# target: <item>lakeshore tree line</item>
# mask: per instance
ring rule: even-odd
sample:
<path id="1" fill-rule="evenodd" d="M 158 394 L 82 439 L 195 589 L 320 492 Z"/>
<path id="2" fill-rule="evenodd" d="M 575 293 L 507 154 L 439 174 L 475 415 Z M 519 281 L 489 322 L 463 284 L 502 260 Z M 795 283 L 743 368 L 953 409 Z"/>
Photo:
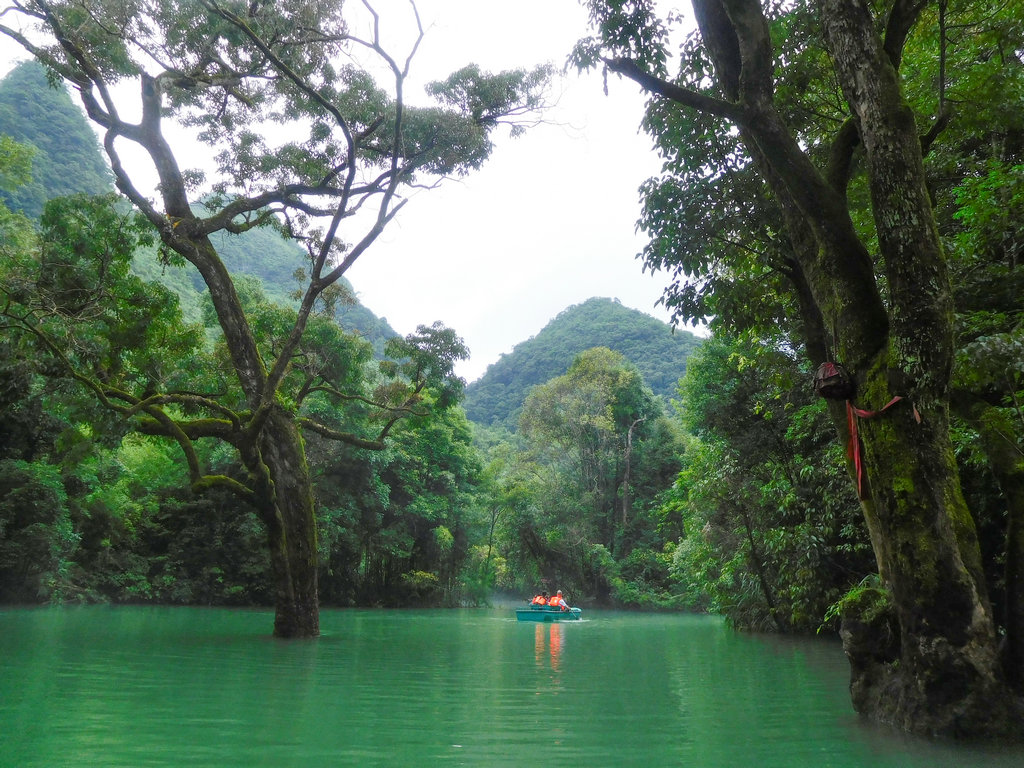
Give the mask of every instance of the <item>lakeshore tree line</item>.
<path id="1" fill-rule="evenodd" d="M 425 323 L 404 339 L 356 302 L 344 276 L 405 205 L 404 191 L 444 177 L 472 173 L 493 150 L 491 134 L 518 129 L 543 109 L 551 68 L 490 74 L 470 65 L 432 87 L 433 107 L 405 104 L 408 60 L 346 30 L 339 3 L 251 5 L 210 1 L 131 6 L 36 1 L 10 6 L 0 29 L 46 65 L 52 84 L 66 83 L 100 132 L 102 152 L 67 89 L 53 87 L 37 63 L 19 65 L 0 86 L 0 599 L 276 605 L 275 634 L 316 635 L 318 606 L 483 604 L 496 588 L 525 595 L 542 586 L 563 589 L 575 603 L 725 614 L 738 627 L 782 632 L 842 631 L 857 710 L 918 733 L 1011 733 L 1024 683 L 1024 339 L 1020 320 L 1024 221 L 1024 9 L 1018 1 L 758 4 L 750 0 L 695 0 L 696 29 L 672 50 L 672 19 L 645 2 L 588 2 L 593 25 L 572 60 L 581 69 L 632 79 L 651 94 L 644 124 L 664 159 L 663 172 L 642 188 L 642 228 L 650 236 L 643 260 L 674 275 L 664 297 L 680 319 L 705 321 L 714 334 L 700 343 L 611 300 L 593 300 L 565 312 L 464 391 L 453 365 L 466 353 L 456 330 Z M 218 151 L 216 168 L 198 172 L 168 144 L 164 124 L 185 121 Z M 810 377 L 820 362 L 841 360 L 853 377 L 849 402 L 816 397 Z M 135 142 L 160 178 L 156 202 L 140 189 L 120 151 Z M 380 58 L 391 88 L 333 55 L 348 46 Z M 262 130 L 276 120 L 309 133 L 277 147 Z M 11 17 L 41 24 L 46 36 L 24 34 Z"/>

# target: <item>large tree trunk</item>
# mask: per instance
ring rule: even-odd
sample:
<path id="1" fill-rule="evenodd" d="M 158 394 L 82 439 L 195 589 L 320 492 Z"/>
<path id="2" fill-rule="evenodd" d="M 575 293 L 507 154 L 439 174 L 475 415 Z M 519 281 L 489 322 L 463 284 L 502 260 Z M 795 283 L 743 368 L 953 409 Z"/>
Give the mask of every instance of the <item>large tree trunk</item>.
<path id="1" fill-rule="evenodd" d="M 265 464 L 270 481 L 268 498 L 260 503 L 267 528 L 275 592 L 275 613 L 274 636 L 285 638 L 311 638 L 319 635 L 317 534 L 313 493 L 304 452 L 303 440 L 291 416 L 282 409 L 274 408 L 268 417 L 259 441 L 259 454 Z"/>
<path id="2" fill-rule="evenodd" d="M 245 464 L 249 470 L 258 505 L 267 530 L 275 598 L 274 636 L 285 638 L 308 638 L 319 636 L 318 567 L 317 535 L 313 491 L 305 456 L 304 441 L 292 415 L 276 403 L 261 356 L 231 279 L 208 237 L 192 240 L 192 250 L 184 249 L 205 280 L 231 355 L 237 377 L 252 410 L 251 422 L 244 431 L 253 434 L 254 444 L 239 446 Z M 295 325 L 301 331 L 308 317 L 308 312 L 302 312 Z"/>
<path id="3" fill-rule="evenodd" d="M 862 423 L 866 465 L 870 467 L 870 490 L 877 524 L 885 544 L 882 555 L 900 638 L 899 660 L 880 673 L 876 668 L 868 677 L 855 667 L 851 687 L 857 710 L 911 731 L 955 735 L 1009 732 L 1013 721 L 1002 679 L 991 612 L 974 570 L 979 561 L 978 546 L 970 516 L 962 497 L 945 415 L 942 410 L 932 410 L 917 424 L 908 405 Z M 846 615 L 843 620 L 858 621 L 859 617 Z"/>
<path id="4" fill-rule="evenodd" d="M 861 406 L 878 411 L 897 395 L 911 398 L 912 403 L 862 423 L 865 463 L 870 472 L 870 496 L 884 551 L 880 552 L 900 629 L 900 663 L 872 686 L 861 686 L 860 709 L 910 730 L 957 735 L 1007 731 L 1012 721 L 1003 684 L 976 533 L 961 492 L 948 429 L 949 379 L 952 361 L 952 293 L 925 183 L 920 143 L 913 115 L 903 101 L 892 55 L 878 35 L 867 5 L 836 0 L 820 0 L 821 16 L 829 48 L 847 100 L 856 119 L 865 153 L 875 221 L 888 282 L 891 326 L 887 347 L 859 375 Z M 915 407 L 923 418 L 918 424 Z"/>
<path id="5" fill-rule="evenodd" d="M 852 117 L 838 133 L 827 173 L 814 166 L 775 105 L 773 49 L 769 26 L 758 0 L 692 0 L 696 19 L 723 98 L 663 81 L 628 58 L 606 60 L 610 68 L 680 105 L 731 120 L 779 205 L 794 253 L 790 276 L 799 296 L 810 358 L 821 363 L 823 329 L 833 331 L 839 358 L 856 374 L 858 407 L 879 412 L 897 395 L 905 399 L 877 418 L 861 420 L 859 432 L 864 449 L 863 507 L 884 588 L 864 591 L 874 596 L 849 600 L 843 629 L 853 671 L 851 689 L 857 710 L 912 731 L 956 735 L 1014 732 L 1021 709 L 1003 680 L 974 524 L 963 498 L 948 432 L 949 387 L 953 345 L 953 308 L 949 277 L 925 183 L 921 146 L 913 114 L 904 101 L 897 72 L 904 43 L 925 3 L 907 0 L 886 4 L 888 19 L 876 20 L 865 0 L 815 0 L 828 51 Z M 885 285 L 884 299 L 875 270 L 875 258 L 855 232 L 845 190 L 854 146 L 863 148 Z M 844 443 L 851 439 L 842 405 L 830 410 Z"/>
<path id="6" fill-rule="evenodd" d="M 276 404 L 276 391 L 296 344 L 306 326 L 315 292 L 307 291 L 292 332 L 280 353 L 275 372 L 269 374 L 231 276 L 207 235 L 193 229 L 196 219 L 191 207 L 184 178 L 162 132 L 162 97 L 158 81 L 142 74 L 143 115 L 137 140 L 148 151 L 159 174 L 166 217 L 147 203 L 134 188 L 112 147 L 114 133 L 107 133 L 108 150 L 119 189 L 149 215 L 165 243 L 197 268 L 206 284 L 240 386 L 250 408 L 249 423 L 231 438 L 249 472 L 254 500 L 267 527 L 275 591 L 275 637 L 316 637 L 319 633 L 316 526 L 312 487 L 305 459 L 303 440 L 292 416 Z"/>

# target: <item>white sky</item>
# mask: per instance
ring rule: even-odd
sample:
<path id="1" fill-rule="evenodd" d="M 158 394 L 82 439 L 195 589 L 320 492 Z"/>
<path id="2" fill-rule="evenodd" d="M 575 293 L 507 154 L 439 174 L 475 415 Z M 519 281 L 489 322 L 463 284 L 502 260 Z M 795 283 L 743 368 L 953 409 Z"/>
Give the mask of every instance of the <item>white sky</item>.
<path id="1" fill-rule="evenodd" d="M 403 334 L 415 329 L 416 324 L 440 320 L 463 336 L 473 356 L 457 370 L 469 382 L 479 377 L 499 356 L 540 331 L 558 312 L 595 296 L 610 297 L 668 322 L 668 311 L 655 305 L 668 279 L 663 275 L 645 273 L 636 257 L 644 238 L 634 230 L 640 209 L 637 188 L 660 167 L 649 138 L 638 130 L 645 103 L 636 85 L 610 77 L 608 97 L 604 95 L 600 72 L 579 76 L 572 70 L 553 89 L 559 100 L 543 124 L 516 138 L 502 137 L 484 169 L 463 180 L 420 194 L 405 207 L 392 229 L 347 273 L 363 303 Z M 501 3 L 482 0 L 421 0 L 418 5 L 427 33 L 412 68 L 426 80 L 440 79 L 469 62 L 493 72 L 551 62 L 560 71 L 573 44 L 587 33 L 586 13 L 576 0 L 521 0 Z"/>
<path id="2" fill-rule="evenodd" d="M 658 171 L 659 164 L 649 139 L 639 131 L 644 101 L 635 85 L 612 77 L 605 97 L 600 72 L 581 76 L 572 71 L 553 86 L 557 104 L 546 116 L 546 122 L 517 138 L 498 137 L 496 150 L 481 172 L 416 195 L 380 239 L 347 273 L 363 304 L 403 335 L 438 319 L 462 335 L 473 356 L 456 369 L 468 382 L 476 379 L 501 355 L 540 331 L 558 312 L 595 296 L 617 298 L 624 304 L 668 322 L 668 312 L 655 304 L 668 280 L 665 275 L 644 273 L 636 257 L 644 240 L 634 229 L 640 211 L 637 189 L 641 182 Z M 417 5 L 427 33 L 412 66 L 408 93 L 471 62 L 493 72 L 551 62 L 560 72 L 572 45 L 587 32 L 585 11 L 576 0 L 418 0 Z M 378 0 L 386 48 L 390 29 L 388 19 L 409 18 L 406 0 Z M 0 41 L 2 72 L 19 51 L 5 38 Z"/>

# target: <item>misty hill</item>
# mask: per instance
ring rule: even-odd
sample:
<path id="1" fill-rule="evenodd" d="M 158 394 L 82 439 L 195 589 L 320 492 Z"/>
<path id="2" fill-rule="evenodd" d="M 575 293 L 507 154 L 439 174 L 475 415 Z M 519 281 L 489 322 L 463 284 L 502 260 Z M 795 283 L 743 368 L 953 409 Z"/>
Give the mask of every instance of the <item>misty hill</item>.
<path id="1" fill-rule="evenodd" d="M 112 176 L 90 124 L 65 89 L 51 87 L 42 66 L 33 60 L 18 65 L 0 81 L 0 132 L 36 148 L 30 183 L 9 194 L 0 193 L 0 199 L 12 209 L 22 211 L 31 218 L 37 218 L 48 199 L 80 192 L 95 194 L 113 191 Z M 299 246 L 264 228 L 239 235 L 217 234 L 212 239 L 229 271 L 259 278 L 268 297 L 279 304 L 288 304 L 297 285 L 293 275 L 306 261 L 305 253 Z M 154 253 L 141 253 L 135 260 L 134 270 L 143 278 L 163 283 L 178 293 L 186 320 L 198 321 L 201 298 L 206 289 L 197 270 L 161 267 Z M 337 318 L 344 329 L 357 332 L 372 343 L 378 354 L 382 353 L 384 340 L 397 334 L 385 320 L 357 302 L 338 309 Z M 343 278 L 344 286 L 354 295 L 351 284 Z"/>
<path id="2" fill-rule="evenodd" d="M 534 337 L 517 345 L 513 350 L 488 367 L 483 377 L 468 386 L 464 406 L 470 420 L 484 425 L 501 424 L 516 430 L 519 412 L 530 388 L 566 372 L 577 354 L 592 347 L 605 346 L 621 354 L 638 368 L 655 394 L 668 398 L 674 396 L 676 384 L 685 371 L 687 357 L 700 343 L 700 339 L 688 331 L 672 331 L 671 326 L 642 312 L 623 306 L 615 299 L 594 298 L 566 309 L 552 320 Z"/>
<path id="3" fill-rule="evenodd" d="M 32 162 L 32 181 L 10 193 L 0 191 L 0 198 L 10 209 L 21 211 L 31 218 L 38 218 L 46 201 L 54 197 L 81 192 L 98 193 L 113 191 L 112 175 L 100 150 L 98 139 L 81 112 L 73 103 L 66 89 L 50 87 L 44 68 L 33 60 L 16 65 L 0 82 L 0 134 L 6 134 L 20 143 L 32 145 L 37 150 Z"/>

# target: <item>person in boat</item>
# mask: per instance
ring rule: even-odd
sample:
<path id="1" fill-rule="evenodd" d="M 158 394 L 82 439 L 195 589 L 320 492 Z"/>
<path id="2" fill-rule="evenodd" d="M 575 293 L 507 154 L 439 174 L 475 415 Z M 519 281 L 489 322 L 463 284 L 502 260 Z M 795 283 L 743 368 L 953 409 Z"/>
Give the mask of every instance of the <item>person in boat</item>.
<path id="1" fill-rule="evenodd" d="M 545 591 L 540 594 L 536 595 L 531 601 L 531 605 L 536 605 L 540 606 L 547 605 L 549 600 L 548 593 Z"/>
<path id="2" fill-rule="evenodd" d="M 557 607 L 564 611 L 568 611 L 569 607 L 563 598 L 561 590 L 558 590 L 555 596 L 552 597 L 548 602 L 548 606 L 553 607 Z"/>

